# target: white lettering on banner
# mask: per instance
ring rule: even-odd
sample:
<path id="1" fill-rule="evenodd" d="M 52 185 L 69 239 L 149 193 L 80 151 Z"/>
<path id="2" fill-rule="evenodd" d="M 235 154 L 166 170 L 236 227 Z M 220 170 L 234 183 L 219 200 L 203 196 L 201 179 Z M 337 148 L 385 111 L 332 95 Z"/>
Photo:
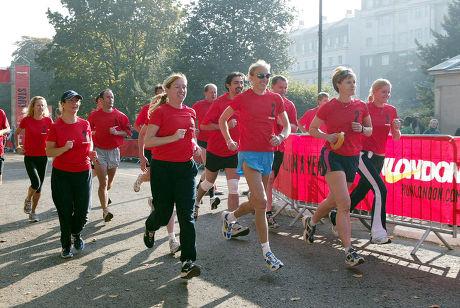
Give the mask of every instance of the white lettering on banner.
<path id="1" fill-rule="evenodd" d="M 440 183 L 453 183 L 454 176 L 458 183 L 460 179 L 460 167 L 457 167 L 455 163 L 443 161 L 436 163 L 431 161 L 417 160 L 409 160 L 404 158 L 397 160 L 394 158 L 385 158 L 382 174 L 385 178 L 385 181 L 390 184 L 395 183 L 403 179 L 408 179 L 412 177 L 415 180 L 419 180 L 425 182 L 429 182 L 435 180 Z"/>

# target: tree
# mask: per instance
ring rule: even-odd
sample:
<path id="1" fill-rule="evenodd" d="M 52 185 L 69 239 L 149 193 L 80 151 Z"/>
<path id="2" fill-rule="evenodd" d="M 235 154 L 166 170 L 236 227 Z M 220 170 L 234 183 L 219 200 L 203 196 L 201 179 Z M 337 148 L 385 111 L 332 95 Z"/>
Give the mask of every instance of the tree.
<path id="1" fill-rule="evenodd" d="M 423 46 L 417 40 L 417 53 L 421 60 L 420 69 L 428 76 L 427 69 L 436 65 L 448 59 L 458 55 L 460 52 L 460 0 L 452 0 L 448 6 L 448 12 L 441 25 L 445 33 L 432 32 L 435 39 L 434 43 Z M 424 83 L 417 84 L 419 94 L 418 99 L 422 102 L 425 107 L 431 107 L 432 108 L 434 100 L 433 87 L 433 77 L 428 77 Z"/>
<path id="2" fill-rule="evenodd" d="M 288 91 L 286 97 L 293 102 L 296 107 L 298 118 L 299 118 L 309 109 L 314 108 L 318 106 L 317 102 L 318 90 L 317 85 L 306 86 L 300 83 L 289 79 L 288 87 Z M 332 93 L 333 89 L 329 86 L 323 87 L 322 92 Z"/>
<path id="3" fill-rule="evenodd" d="M 221 93 L 225 92 L 224 85 L 225 76 L 232 71 L 239 71 L 246 73 L 250 64 L 259 59 L 263 59 L 272 65 L 272 71 L 285 71 L 291 63 L 287 49 L 290 43 L 287 31 L 293 21 L 293 12 L 286 0 L 201 0 L 187 7 L 188 13 L 182 35 L 180 53 L 171 64 L 173 69 L 185 73 L 188 78 L 188 102 L 192 103 L 197 100 L 202 99 L 204 85 L 210 82 L 217 84 Z"/>
<path id="4" fill-rule="evenodd" d="M 90 102 L 95 95 L 105 88 L 111 88 L 115 94 L 116 108 L 125 113 L 132 121 L 141 105 L 145 104 L 152 95 L 151 84 L 163 80 L 165 70 L 162 64 L 166 55 L 174 50 L 174 41 L 181 13 L 177 1 L 165 0 L 60 0 L 68 10 L 68 15 L 64 16 L 60 13 L 48 11 L 48 18 L 56 31 L 54 38 L 39 55 L 38 60 L 43 69 L 54 72 L 54 78 L 51 90 L 56 98 L 67 89 L 74 89 Z M 90 112 L 95 106 L 90 103 L 81 105 L 83 115 Z"/>

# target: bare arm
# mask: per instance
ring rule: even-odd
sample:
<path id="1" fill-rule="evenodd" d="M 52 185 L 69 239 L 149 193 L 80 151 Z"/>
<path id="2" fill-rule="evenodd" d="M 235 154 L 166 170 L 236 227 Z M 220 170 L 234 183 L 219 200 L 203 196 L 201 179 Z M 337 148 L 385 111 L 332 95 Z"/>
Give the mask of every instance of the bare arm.
<path id="1" fill-rule="evenodd" d="M 362 133 L 366 136 L 368 137 L 372 135 L 372 131 L 373 131 L 371 119 L 370 115 L 366 116 L 368 117 L 363 118 L 363 122 Z"/>
<path id="2" fill-rule="evenodd" d="M 0 130 L 0 136 L 6 135 L 10 133 L 10 128 L 9 126 L 4 129 Z"/>
<path id="3" fill-rule="evenodd" d="M 67 141 L 65 145 L 63 147 L 55 148 L 56 144 L 55 142 L 47 141 L 46 144 L 46 155 L 49 157 L 56 157 L 61 155 L 73 147 L 73 141 Z"/>
<path id="4" fill-rule="evenodd" d="M 146 133 L 144 139 L 144 145 L 147 147 L 154 147 L 163 145 L 171 143 L 183 138 L 185 134 L 186 130 L 187 129 L 178 129 L 173 135 L 161 137 L 157 137 L 156 135 L 160 127 L 156 125 L 150 123 L 147 127 Z"/>
<path id="5" fill-rule="evenodd" d="M 318 128 L 325 122 L 316 116 L 315 116 L 310 125 L 309 130 L 310 135 L 316 138 L 327 140 L 329 143 L 334 144 L 337 140 L 337 134 L 328 134 L 323 132 Z"/>
<path id="6" fill-rule="evenodd" d="M 228 119 L 234 114 L 234 110 L 229 106 L 228 106 L 221 115 L 219 119 L 219 126 L 222 134 L 226 142 L 228 148 L 232 151 L 236 151 L 238 148 L 238 144 L 234 141 L 231 138 L 229 131 Z"/>
<path id="7" fill-rule="evenodd" d="M 302 133 L 308 133 L 308 131 L 303 125 L 299 124 L 298 127 Z"/>
<path id="8" fill-rule="evenodd" d="M 401 125 L 401 121 L 400 123 L 399 119 L 395 118 L 392 123 L 391 126 L 392 133 L 392 137 L 394 141 L 398 141 L 400 139 L 401 135 L 400 129 Z"/>

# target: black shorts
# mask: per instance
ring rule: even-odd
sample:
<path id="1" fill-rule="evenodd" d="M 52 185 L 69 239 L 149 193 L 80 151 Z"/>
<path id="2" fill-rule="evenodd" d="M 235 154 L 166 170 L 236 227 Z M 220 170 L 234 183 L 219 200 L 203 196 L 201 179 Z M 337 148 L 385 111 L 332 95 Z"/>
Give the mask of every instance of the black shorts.
<path id="1" fill-rule="evenodd" d="M 272 165 L 272 169 L 274 172 L 275 178 L 276 178 L 279 172 L 281 166 L 283 162 L 284 156 L 284 152 L 276 151 L 274 153 L 274 160 Z"/>
<path id="2" fill-rule="evenodd" d="M 197 138 L 197 144 L 201 147 L 205 149 L 207 149 L 207 143 L 206 141 L 198 140 Z"/>
<path id="3" fill-rule="evenodd" d="M 144 150 L 144 156 L 146 157 L 147 161 L 146 167 L 150 167 L 151 162 L 152 158 L 152 154 L 151 150 L 145 149 Z"/>
<path id="4" fill-rule="evenodd" d="M 3 170 L 4 162 L 4 158 L 2 154 L 0 157 L 0 175 L 2 174 Z"/>
<path id="5" fill-rule="evenodd" d="M 325 175 L 327 172 L 338 171 L 343 171 L 346 176 L 346 181 L 350 183 L 354 182 L 355 177 L 358 170 L 359 164 L 359 155 L 353 156 L 344 156 L 336 153 L 324 147 L 321 152 L 320 161 L 321 175 Z"/>
<path id="6" fill-rule="evenodd" d="M 230 156 L 224 157 L 213 154 L 208 151 L 206 153 L 206 163 L 205 167 L 212 172 L 217 172 L 221 169 L 232 168 L 237 168 L 238 164 L 238 154 L 237 154 Z"/>

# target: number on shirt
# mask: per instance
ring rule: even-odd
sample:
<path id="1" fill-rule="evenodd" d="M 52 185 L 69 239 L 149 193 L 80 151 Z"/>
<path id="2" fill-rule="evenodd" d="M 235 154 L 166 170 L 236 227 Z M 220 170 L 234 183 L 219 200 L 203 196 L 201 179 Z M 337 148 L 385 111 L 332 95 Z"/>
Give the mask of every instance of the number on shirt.
<path id="1" fill-rule="evenodd" d="M 115 118 L 115 126 L 118 126 L 118 120 L 119 119 Z"/>
<path id="2" fill-rule="evenodd" d="M 43 129 L 42 133 L 45 134 L 46 132 L 46 128 L 48 127 L 44 126 L 43 125 Z"/>
<path id="3" fill-rule="evenodd" d="M 83 136 L 84 140 L 84 142 L 85 142 L 89 141 L 87 139 L 87 132 L 86 131 L 82 131 Z"/>
<path id="4" fill-rule="evenodd" d="M 272 111 L 271 116 L 274 117 L 275 117 L 275 113 L 274 115 L 275 112 L 276 106 L 275 104 L 272 104 Z"/>
<path id="5" fill-rule="evenodd" d="M 354 122 L 358 122 L 359 116 L 359 110 L 355 110 L 355 116 L 356 114 L 354 121 Z"/>

